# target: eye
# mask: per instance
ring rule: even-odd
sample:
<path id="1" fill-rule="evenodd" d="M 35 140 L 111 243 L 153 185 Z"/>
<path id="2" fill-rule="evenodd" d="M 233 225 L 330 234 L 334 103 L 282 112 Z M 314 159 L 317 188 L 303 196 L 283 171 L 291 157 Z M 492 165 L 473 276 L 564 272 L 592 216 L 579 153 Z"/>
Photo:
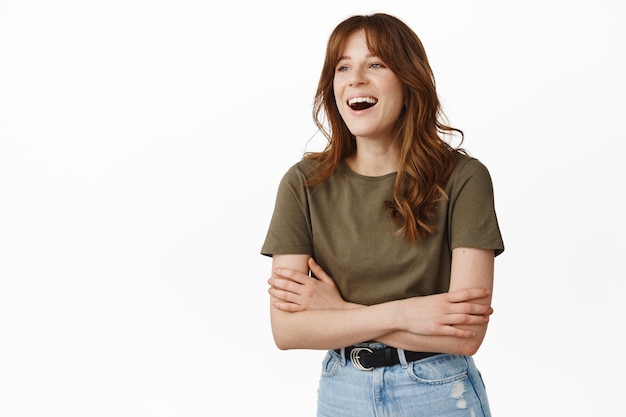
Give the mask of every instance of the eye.
<path id="1" fill-rule="evenodd" d="M 384 65 L 381 63 L 372 63 L 371 65 L 370 63 L 370 68 L 384 68 Z"/>
<path id="2" fill-rule="evenodd" d="M 336 72 L 344 72 L 348 70 L 349 68 L 347 66 L 343 65 L 339 65 L 336 70 Z"/>

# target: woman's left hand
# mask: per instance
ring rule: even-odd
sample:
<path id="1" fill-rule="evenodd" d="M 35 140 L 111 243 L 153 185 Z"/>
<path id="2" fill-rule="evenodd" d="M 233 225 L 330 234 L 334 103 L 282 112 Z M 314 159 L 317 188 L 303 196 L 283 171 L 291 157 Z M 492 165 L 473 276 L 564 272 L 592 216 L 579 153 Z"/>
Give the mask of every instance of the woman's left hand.
<path id="1" fill-rule="evenodd" d="M 270 287 L 268 291 L 272 297 L 272 305 L 277 309 L 288 312 L 296 312 L 308 310 L 337 309 L 347 308 L 351 304 L 344 301 L 333 279 L 315 262 L 313 258 L 309 258 L 308 263 L 310 269 L 316 278 L 288 268 L 277 268 L 273 270 L 272 276 L 268 281 Z"/>

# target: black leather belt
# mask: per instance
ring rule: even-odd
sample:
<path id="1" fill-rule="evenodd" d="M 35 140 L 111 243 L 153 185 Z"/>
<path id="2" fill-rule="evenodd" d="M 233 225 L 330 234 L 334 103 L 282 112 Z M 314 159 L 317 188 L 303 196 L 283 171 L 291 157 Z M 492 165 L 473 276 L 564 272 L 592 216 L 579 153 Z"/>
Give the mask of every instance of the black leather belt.
<path id="1" fill-rule="evenodd" d="M 345 359 L 351 360 L 355 368 L 364 371 L 379 367 L 392 366 L 400 364 L 398 349 L 389 347 L 373 350 L 366 347 L 351 346 L 345 348 Z M 423 359 L 439 354 L 440 353 L 426 352 L 403 351 L 407 362 L 417 361 Z M 341 354 L 341 350 L 336 348 L 335 352 Z"/>

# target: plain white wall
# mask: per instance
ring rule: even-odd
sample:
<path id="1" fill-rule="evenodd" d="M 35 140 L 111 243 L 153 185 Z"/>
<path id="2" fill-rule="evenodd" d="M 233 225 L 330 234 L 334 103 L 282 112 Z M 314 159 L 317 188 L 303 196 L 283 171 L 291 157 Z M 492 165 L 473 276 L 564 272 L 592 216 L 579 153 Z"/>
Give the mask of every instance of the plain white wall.
<path id="1" fill-rule="evenodd" d="M 311 105 L 328 35 L 335 25 L 349 15 L 382 11 L 399 16 L 419 34 L 429 54 L 445 110 L 452 124 L 466 131 L 465 147 L 489 167 L 494 181 L 497 208 L 507 250 L 497 261 L 494 315 L 487 338 L 476 359 L 485 378 L 495 416 L 614 415 L 623 406 L 626 318 L 623 255 L 625 176 L 623 170 L 625 65 L 622 59 L 626 34 L 618 1 L 391 1 L 239 2 L 118 0 L 114 1 L 4 1 L 0 3 L 0 416 L 245 416 L 253 412 L 288 417 L 313 415 L 321 352 L 276 350 L 268 324 L 266 286 L 271 261 L 259 255 L 280 177 L 305 151 L 320 147 L 311 118 Z"/>

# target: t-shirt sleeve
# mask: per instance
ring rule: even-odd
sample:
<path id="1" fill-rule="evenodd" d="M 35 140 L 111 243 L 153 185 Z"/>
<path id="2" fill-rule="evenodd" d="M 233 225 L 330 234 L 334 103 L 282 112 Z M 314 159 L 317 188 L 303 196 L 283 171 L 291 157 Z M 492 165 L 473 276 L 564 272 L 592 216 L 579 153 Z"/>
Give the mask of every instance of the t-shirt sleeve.
<path id="1" fill-rule="evenodd" d="M 504 252 L 504 245 L 497 219 L 495 208 L 492 181 L 488 169 L 477 159 L 472 159 L 458 172 L 450 202 L 450 236 L 451 248 L 468 247 L 494 250 L 496 256 Z"/>
<path id="2" fill-rule="evenodd" d="M 266 237 L 261 249 L 261 254 L 268 256 L 275 254 L 313 254 L 313 249 L 310 216 L 307 192 L 305 184 L 306 179 L 301 169 L 296 165 L 289 169 L 283 177 L 278 188 L 274 209 Z"/>

